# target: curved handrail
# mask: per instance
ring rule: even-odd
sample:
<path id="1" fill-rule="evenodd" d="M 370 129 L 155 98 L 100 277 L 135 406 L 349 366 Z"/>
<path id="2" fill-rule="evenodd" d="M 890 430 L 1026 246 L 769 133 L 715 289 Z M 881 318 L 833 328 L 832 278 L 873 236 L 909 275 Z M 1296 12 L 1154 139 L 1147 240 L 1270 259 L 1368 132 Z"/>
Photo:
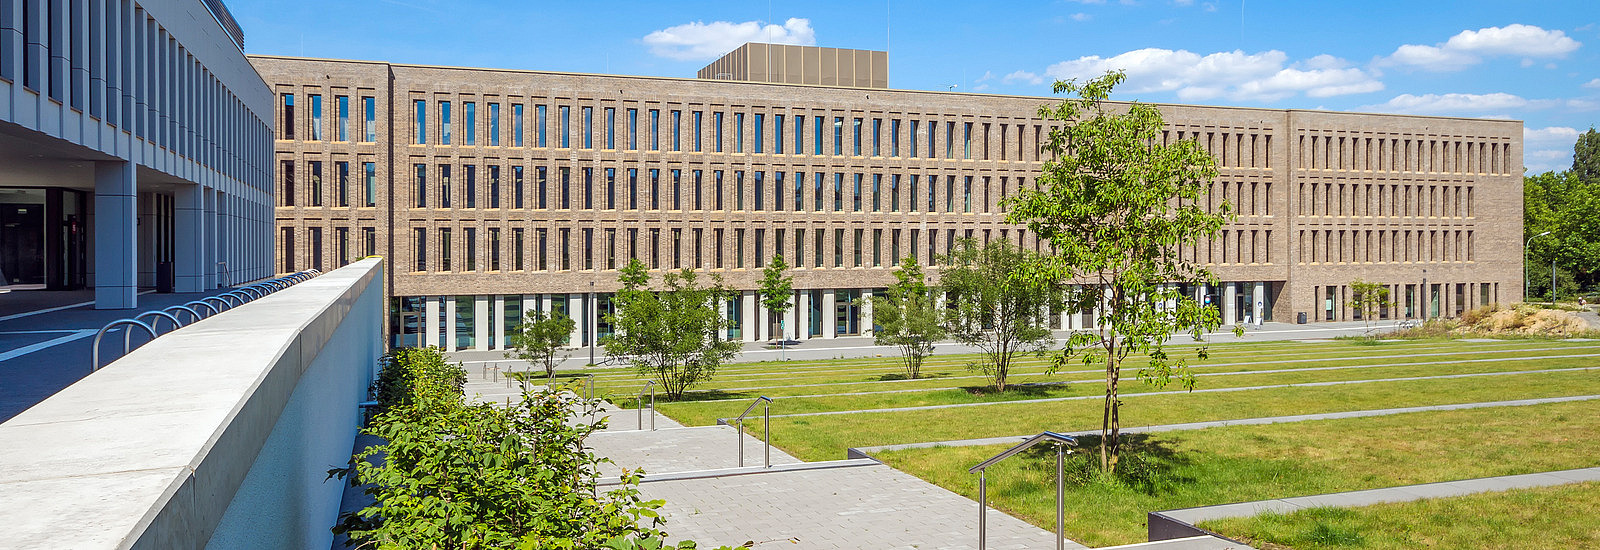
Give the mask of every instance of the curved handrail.
<path id="1" fill-rule="evenodd" d="M 92 345 L 92 355 L 91 372 L 96 371 L 100 368 L 99 357 L 99 347 L 102 337 L 113 327 L 123 325 L 143 327 L 148 333 L 152 340 L 158 336 L 154 328 L 136 319 L 130 318 L 126 318 L 113 321 L 100 329 L 97 333 Z M 125 336 L 125 341 L 124 356 L 129 352 L 129 345 Z M 131 333 L 131 329 L 127 332 Z"/>
<path id="2" fill-rule="evenodd" d="M 746 410 L 737 417 L 734 421 L 736 428 L 738 466 L 742 468 L 744 464 L 743 455 L 743 422 L 747 415 L 758 405 L 763 405 L 764 413 L 763 429 L 764 445 L 764 468 L 770 468 L 770 405 L 774 400 L 766 396 L 760 396 L 749 405 Z"/>
<path id="3" fill-rule="evenodd" d="M 656 414 L 654 386 L 656 382 L 650 379 L 640 391 L 636 400 L 637 406 L 637 413 L 638 429 L 643 431 L 643 418 L 642 414 L 643 408 L 643 396 L 646 391 L 650 392 L 651 426 L 650 430 L 655 431 L 655 418 Z"/>
<path id="4" fill-rule="evenodd" d="M 980 514 L 979 519 L 979 550 L 986 550 L 986 514 L 987 510 L 986 489 L 986 469 L 991 466 L 1042 442 L 1053 442 L 1057 444 L 1056 468 L 1057 472 L 1056 517 L 1056 542 L 1058 550 L 1062 550 L 1064 546 L 1064 479 L 1063 472 L 1064 456 L 1067 452 L 1066 447 L 1078 445 L 1075 437 L 1050 431 L 1045 431 L 1026 440 L 970 468 L 968 472 L 980 474 L 979 491 Z"/>
<path id="5" fill-rule="evenodd" d="M 141 321 L 147 316 L 158 316 L 158 318 L 167 318 L 173 325 L 173 330 L 177 330 L 183 326 L 180 320 L 175 316 L 163 311 L 156 311 L 152 310 L 141 313 L 133 318 Z M 150 323 L 151 329 L 158 329 L 159 321 L 154 321 Z"/>
<path id="6" fill-rule="evenodd" d="M 191 324 L 201 319 L 199 313 L 185 305 L 174 305 L 162 309 L 163 312 L 171 312 L 174 310 L 183 311 L 190 314 L 190 321 L 184 325 Z"/>
<path id="7" fill-rule="evenodd" d="M 216 308 L 209 303 L 202 300 L 195 300 L 183 304 L 184 306 L 195 305 L 203 306 L 208 309 L 207 317 L 212 316 L 219 312 Z"/>

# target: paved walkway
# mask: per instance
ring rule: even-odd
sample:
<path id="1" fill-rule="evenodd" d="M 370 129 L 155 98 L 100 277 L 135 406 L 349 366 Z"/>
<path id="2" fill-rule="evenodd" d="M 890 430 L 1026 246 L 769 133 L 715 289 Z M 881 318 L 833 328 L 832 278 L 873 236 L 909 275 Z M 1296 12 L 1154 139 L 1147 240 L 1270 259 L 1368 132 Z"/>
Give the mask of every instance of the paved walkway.
<path id="1" fill-rule="evenodd" d="M 1157 524 L 1166 521 L 1181 522 L 1185 526 L 1216 519 L 1253 516 L 1267 512 L 1288 513 L 1305 508 L 1326 507 L 1357 507 L 1383 503 L 1406 502 L 1425 499 L 1468 495 L 1478 493 L 1553 486 L 1600 480 L 1600 468 L 1579 469 L 1432 483 L 1281 499 L 1277 499 L 1155 512 L 1150 515 L 1152 539 L 1159 528 L 1176 526 L 1162 526 Z"/>
<path id="2" fill-rule="evenodd" d="M 1258 425 L 1309 421 L 1383 416 L 1418 412 L 1460 410 L 1597 400 L 1600 395 L 1575 396 L 1424 406 L 1267 417 L 1160 425 L 1123 427 L 1121 433 L 1153 433 L 1233 426 Z M 1036 434 L 1026 435 L 929 442 L 863 447 L 852 449 L 858 453 L 870 454 L 880 452 L 923 448 L 1015 444 Z M 1075 432 L 1065 432 L 1066 435 L 1079 436 L 1100 435 L 1099 429 Z"/>

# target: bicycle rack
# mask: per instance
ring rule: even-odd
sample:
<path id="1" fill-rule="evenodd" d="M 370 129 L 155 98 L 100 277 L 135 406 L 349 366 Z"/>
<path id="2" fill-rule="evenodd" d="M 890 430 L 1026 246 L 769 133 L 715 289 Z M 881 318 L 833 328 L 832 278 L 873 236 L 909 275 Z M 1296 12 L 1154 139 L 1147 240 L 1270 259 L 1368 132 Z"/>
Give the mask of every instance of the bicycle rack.
<path id="1" fill-rule="evenodd" d="M 205 307 L 208 311 L 205 317 L 210 317 L 220 312 L 210 303 L 202 300 L 186 302 L 183 306 L 190 306 L 192 305 Z"/>
<path id="2" fill-rule="evenodd" d="M 201 319 L 199 313 L 186 305 L 174 305 L 160 310 L 163 312 L 175 312 L 173 310 L 187 312 L 190 316 L 190 320 L 187 324 L 191 324 Z"/>
<path id="3" fill-rule="evenodd" d="M 746 417 L 758 404 L 763 406 L 764 456 L 764 468 L 770 468 L 770 405 L 773 401 L 770 397 L 760 396 L 748 406 L 746 410 L 734 420 L 736 427 L 738 467 L 744 467 L 743 440 L 743 422 Z"/>
<path id="4" fill-rule="evenodd" d="M 979 517 L 979 550 L 986 550 L 986 517 L 987 513 L 986 488 L 986 469 L 991 466 L 1042 442 L 1053 442 L 1057 445 L 1056 464 L 1057 481 L 1056 494 L 1056 550 L 1064 550 L 1064 477 L 1063 473 L 1064 455 L 1069 452 L 1066 447 L 1078 444 L 1075 437 L 1048 431 L 1039 434 L 988 459 L 969 469 L 969 473 L 976 473 L 980 474 L 979 493 L 980 512 Z"/>
<path id="5" fill-rule="evenodd" d="M 126 318 L 113 321 L 100 329 L 97 333 L 93 342 L 92 355 L 92 367 L 91 372 L 96 371 L 100 368 L 99 357 L 99 348 L 101 340 L 105 333 L 113 327 L 121 325 L 138 326 L 145 329 L 150 336 L 152 340 L 156 338 L 157 334 L 154 328 L 136 319 L 130 318 Z M 124 356 L 128 353 L 130 346 L 129 338 L 131 334 L 131 330 L 125 331 L 125 339 Z"/>
<path id="6" fill-rule="evenodd" d="M 172 323 L 174 331 L 183 326 L 176 316 L 170 314 L 163 311 L 155 311 L 154 310 L 144 312 L 134 317 L 134 319 L 142 321 L 146 316 L 154 316 L 158 319 L 163 318 L 167 319 Z M 152 329 L 158 329 L 159 321 L 157 320 L 149 323 Z"/>
<path id="7" fill-rule="evenodd" d="M 650 419 L 651 430 L 655 431 L 655 418 L 656 414 L 655 403 L 655 393 L 653 387 L 656 383 L 652 380 L 647 382 L 643 389 L 639 393 L 637 400 L 637 411 L 638 429 L 643 431 L 643 396 L 647 390 L 650 394 L 651 421 Z"/>

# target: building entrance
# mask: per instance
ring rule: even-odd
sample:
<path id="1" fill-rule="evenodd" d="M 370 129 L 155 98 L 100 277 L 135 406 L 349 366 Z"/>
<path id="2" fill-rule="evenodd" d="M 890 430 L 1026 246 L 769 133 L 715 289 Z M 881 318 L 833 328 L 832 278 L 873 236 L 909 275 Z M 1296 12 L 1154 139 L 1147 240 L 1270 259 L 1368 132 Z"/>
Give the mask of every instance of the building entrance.
<path id="1" fill-rule="evenodd" d="M 86 285 L 86 235 L 83 192 L 63 189 L 0 188 L 0 285 L 33 285 L 52 290 L 68 290 L 82 288 Z"/>

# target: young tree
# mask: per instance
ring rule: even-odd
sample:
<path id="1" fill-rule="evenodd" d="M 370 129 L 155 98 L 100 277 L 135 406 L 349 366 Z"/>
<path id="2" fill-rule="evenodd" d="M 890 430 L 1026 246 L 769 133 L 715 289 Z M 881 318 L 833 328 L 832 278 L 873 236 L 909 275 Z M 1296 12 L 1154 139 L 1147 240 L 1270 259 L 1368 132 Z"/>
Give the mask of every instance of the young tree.
<path id="1" fill-rule="evenodd" d="M 715 275 L 711 285 L 702 287 L 691 269 L 664 275 L 660 290 L 649 289 L 649 275 L 643 263 L 634 258 L 620 272 L 622 287 L 614 297 L 615 313 L 605 316 L 614 332 L 601 340 L 609 355 L 627 356 L 641 375 L 653 378 L 662 388 L 668 399 L 678 400 L 689 386 L 711 379 L 720 364 L 733 356 L 741 347 L 740 343 L 721 339 L 721 332 L 726 324 L 717 308 L 730 294 Z"/>
<path id="2" fill-rule="evenodd" d="M 780 342 L 787 339 L 781 332 L 781 320 L 783 316 L 793 305 L 790 301 L 793 296 L 793 277 L 784 275 L 789 268 L 782 255 L 776 255 L 764 270 L 759 292 L 762 305 L 769 313 L 769 334 L 773 334 Z"/>
<path id="3" fill-rule="evenodd" d="M 1600 133 L 1596 133 L 1596 128 L 1592 127 L 1584 133 L 1580 134 L 1574 145 L 1574 151 L 1572 171 L 1576 177 L 1585 183 L 1593 185 L 1600 185 Z"/>
<path id="4" fill-rule="evenodd" d="M 1119 71 L 1080 84 L 1074 81 L 1056 81 L 1053 91 L 1077 95 L 1039 109 L 1040 117 L 1055 122 L 1043 147 L 1050 159 L 1043 164 L 1035 189 L 1025 191 L 1011 201 L 1008 222 L 1023 223 L 1050 247 L 1050 260 L 1039 264 L 1034 277 L 1049 281 L 1081 281 L 1071 301 L 1079 310 L 1105 304 L 1097 331 L 1075 333 L 1054 363 L 1059 367 L 1078 354 L 1086 366 L 1103 361 L 1106 375 L 1100 456 L 1104 472 L 1115 472 L 1119 452 L 1120 412 L 1119 384 L 1125 359 L 1134 352 L 1149 357 L 1148 365 L 1137 372 L 1140 379 L 1161 388 L 1176 378 L 1190 390 L 1196 382 L 1184 359 L 1169 356 L 1163 347 L 1176 331 L 1187 331 L 1197 338 L 1221 325 L 1219 314 L 1181 290 L 1180 284 L 1214 283 L 1214 277 L 1180 250 L 1215 236 L 1234 211 L 1226 201 L 1211 208 L 1207 193 L 1217 173 L 1215 160 L 1192 138 L 1163 143 L 1163 119 L 1155 107 L 1138 103 L 1117 107 L 1106 102 L 1114 86 L 1126 79 Z M 1204 346 L 1197 348 L 1198 359 L 1207 356 Z"/>
<path id="5" fill-rule="evenodd" d="M 506 358 L 516 358 L 527 362 L 531 365 L 542 366 L 546 371 L 547 377 L 553 380 L 556 364 L 567 358 L 570 354 L 557 355 L 563 350 L 575 326 L 575 322 L 571 318 L 559 313 L 548 316 L 541 311 L 530 310 L 525 313 L 523 322 L 513 329 L 513 332 L 507 335 L 507 347 L 511 349 L 503 354 Z"/>
<path id="6" fill-rule="evenodd" d="M 941 284 L 948 295 L 945 325 L 950 335 L 958 342 L 983 350 L 983 360 L 969 364 L 969 369 L 983 371 L 1000 391 L 1004 391 L 1011 361 L 1019 353 L 1041 353 L 1053 343 L 1051 331 L 1041 324 L 1041 316 L 1059 305 L 1059 293 L 1052 281 L 1030 276 L 1026 266 L 1036 261 L 1034 254 L 1023 250 L 1006 240 L 995 240 L 981 245 L 971 239 L 964 239 L 957 244 L 941 276 Z"/>
<path id="7" fill-rule="evenodd" d="M 944 338 L 946 333 L 941 323 L 940 315 L 926 284 L 924 275 L 914 256 L 907 256 L 894 273 L 897 282 L 889 287 L 886 294 L 873 297 L 873 322 L 879 328 L 873 333 L 876 345 L 892 345 L 900 350 L 907 378 L 918 379 L 923 360 L 933 352 L 935 342 Z"/>
<path id="8" fill-rule="evenodd" d="M 1366 326 L 1366 331 L 1370 333 L 1373 325 L 1382 311 L 1394 306 L 1395 302 L 1390 299 L 1391 295 L 1389 287 L 1380 283 L 1366 282 L 1360 279 L 1350 282 L 1351 294 L 1351 306 L 1360 313 Z"/>

